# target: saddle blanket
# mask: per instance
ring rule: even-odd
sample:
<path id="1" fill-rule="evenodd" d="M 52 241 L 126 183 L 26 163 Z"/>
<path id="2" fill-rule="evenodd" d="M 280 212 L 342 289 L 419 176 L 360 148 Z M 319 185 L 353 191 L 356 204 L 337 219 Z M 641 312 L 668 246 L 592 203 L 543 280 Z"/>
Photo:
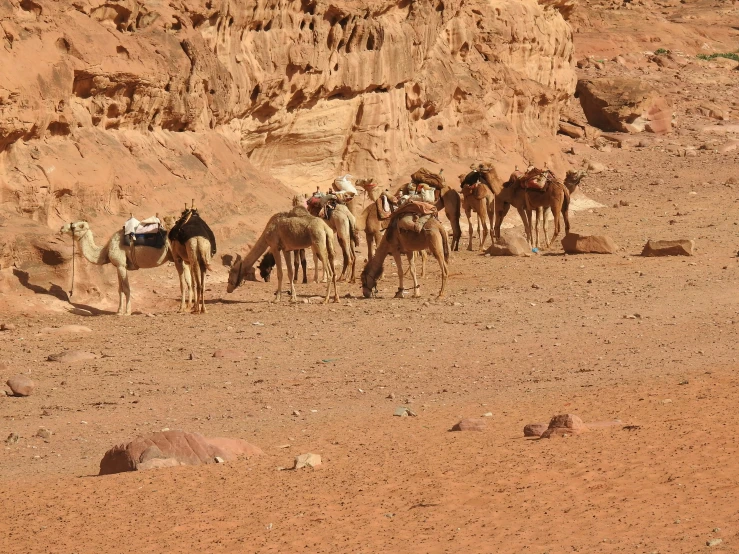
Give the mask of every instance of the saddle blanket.
<path id="1" fill-rule="evenodd" d="M 157 232 L 152 233 L 140 234 L 132 233 L 123 235 L 123 242 L 125 246 L 131 246 L 132 241 L 135 247 L 143 246 L 161 249 L 165 246 L 166 231 L 162 229 Z"/>

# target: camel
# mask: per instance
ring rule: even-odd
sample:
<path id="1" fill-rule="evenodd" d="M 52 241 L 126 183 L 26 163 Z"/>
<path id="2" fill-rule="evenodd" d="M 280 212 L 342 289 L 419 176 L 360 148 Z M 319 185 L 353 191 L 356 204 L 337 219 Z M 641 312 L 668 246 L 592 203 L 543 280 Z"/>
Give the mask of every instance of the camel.
<path id="1" fill-rule="evenodd" d="M 452 240 L 451 249 L 458 252 L 462 232 L 460 224 L 461 214 L 461 209 L 462 201 L 459 193 L 450 187 L 445 187 L 441 188 L 439 198 L 435 204 L 438 210 L 443 209 L 452 227 Z"/>
<path id="2" fill-rule="evenodd" d="M 79 247 L 82 254 L 89 262 L 98 265 L 112 264 L 116 267 L 118 278 L 119 305 L 117 315 L 122 316 L 131 316 L 131 294 L 128 274 L 129 270 L 156 268 L 169 261 L 174 261 L 169 240 L 165 239 L 165 245 L 162 249 L 144 246 L 140 246 L 133 248 L 124 244 L 122 229 L 113 234 L 104 247 L 96 245 L 89 223 L 85 221 L 77 221 L 63 226 L 59 232 L 63 234 L 71 234 L 74 240 L 78 241 Z M 191 280 L 189 267 L 176 267 L 180 277 L 183 299 L 185 295 L 185 286 L 189 291 L 192 298 L 191 287 Z"/>
<path id="3" fill-rule="evenodd" d="M 305 249 L 301 249 L 294 252 L 294 273 L 293 282 L 297 284 L 301 266 L 302 265 L 303 278 L 302 283 L 305 284 L 308 282 L 307 277 L 307 266 L 305 254 Z M 265 283 L 270 281 L 271 272 L 276 265 L 274 257 L 269 251 L 263 257 L 258 266 L 260 274 Z"/>
<path id="4" fill-rule="evenodd" d="M 505 186 L 498 185 L 499 180 L 496 176 L 492 177 L 489 172 L 481 171 L 481 177 L 491 182 L 496 191 L 495 215 L 494 237 L 500 239 L 500 226 L 511 205 L 517 209 L 524 224 L 527 239 L 532 246 L 539 248 L 539 220 L 541 219 L 546 248 L 548 248 L 559 233 L 559 212 L 561 212 L 565 221 L 565 233 L 568 233 L 570 228 L 568 215 L 569 201 L 570 194 L 574 191 L 587 172 L 568 170 L 564 183 L 555 180 L 544 192 L 532 191 L 528 192 L 520 187 L 517 183 L 508 181 Z M 548 239 L 546 224 L 546 212 L 550 208 L 555 215 L 555 232 L 551 240 Z M 536 220 L 532 231 L 532 213 L 536 209 Z M 554 204 L 556 209 L 552 208 Z"/>
<path id="5" fill-rule="evenodd" d="M 480 238 L 480 250 L 483 250 L 489 232 L 488 225 L 488 219 L 490 223 L 492 229 L 494 220 L 489 218 L 489 214 L 490 206 L 495 204 L 495 196 L 493 188 L 488 185 L 486 181 L 480 179 L 480 168 L 476 169 L 473 164 L 471 173 L 465 174 L 459 176 L 462 187 L 463 205 L 468 224 L 469 232 L 469 241 L 467 251 L 473 250 L 473 225 L 471 219 L 471 212 L 474 210 L 477 215 L 477 231 Z M 492 241 L 492 232 L 490 235 Z"/>
<path id="6" fill-rule="evenodd" d="M 192 302 L 192 293 L 187 304 L 185 300 L 186 292 L 185 284 L 183 280 L 184 270 L 184 265 L 188 266 L 194 280 L 195 290 L 195 303 L 192 307 L 192 313 L 207 313 L 204 298 L 204 286 L 206 273 L 210 268 L 212 253 L 212 244 L 207 238 L 200 236 L 189 238 L 184 244 L 176 240 L 170 240 L 170 246 L 172 257 L 180 278 L 181 296 L 180 313 L 186 312 Z M 198 218 L 197 210 L 193 208 L 185 211 L 179 219 L 184 219 L 190 214 Z M 179 221 L 170 215 L 164 218 L 168 226 Z"/>
<path id="7" fill-rule="evenodd" d="M 283 276 L 280 252 L 282 252 L 286 262 L 290 287 L 290 302 L 297 302 L 293 280 L 292 251 L 310 247 L 327 270 L 329 275 L 324 303 L 328 303 L 332 284 L 334 292 L 334 302 L 339 302 L 334 269 L 334 233 L 324 220 L 311 216 L 303 207 L 295 207 L 289 212 L 280 212 L 271 217 L 262 233 L 252 248 L 243 259 L 238 255 L 232 264 L 229 274 L 227 292 L 231 293 L 241 284 L 244 279 L 256 281 L 254 265 L 257 261 L 268 249 L 274 257 L 277 268 L 278 284 L 274 302 L 280 302 L 283 280 Z"/>
<path id="8" fill-rule="evenodd" d="M 428 249 L 439 263 L 441 271 L 441 288 L 437 298 L 443 297 L 448 276 L 449 246 L 447 234 L 443 226 L 435 217 L 430 217 L 419 232 L 398 229 L 395 221 L 390 225 L 380 241 L 374 256 L 367 263 L 361 274 L 362 290 L 365 298 L 369 298 L 376 290 L 376 284 L 382 277 L 385 258 L 390 254 L 394 257 L 398 272 L 399 282 L 399 288 L 394 297 L 402 298 L 405 290 L 401 256 L 405 253 L 408 258 L 411 269 L 411 275 L 413 279 L 413 297 L 420 297 L 420 291 L 415 264 L 415 252 L 422 251 Z"/>
<path id="9" fill-rule="evenodd" d="M 349 208 L 345 205 L 337 203 L 327 222 L 336 235 L 338 242 L 343 254 L 343 264 L 341 276 L 336 280 L 341 281 L 346 279 L 350 270 L 349 282 L 352 283 L 356 282 L 355 268 L 356 260 L 355 248 L 358 244 L 358 238 L 356 230 L 356 220 Z M 292 202 L 294 207 L 298 206 L 306 208 L 307 204 L 307 199 L 303 196 L 294 196 Z M 315 217 L 319 214 L 308 211 Z"/>

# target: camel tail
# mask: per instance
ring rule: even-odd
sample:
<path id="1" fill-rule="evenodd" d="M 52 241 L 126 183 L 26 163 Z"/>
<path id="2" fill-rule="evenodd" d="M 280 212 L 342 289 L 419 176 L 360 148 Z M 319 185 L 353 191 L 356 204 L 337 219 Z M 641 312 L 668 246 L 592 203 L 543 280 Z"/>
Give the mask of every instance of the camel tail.
<path id="1" fill-rule="evenodd" d="M 359 244 L 359 232 L 356 225 L 356 218 L 348 218 L 349 226 L 351 241 L 353 248 L 357 248 Z"/>

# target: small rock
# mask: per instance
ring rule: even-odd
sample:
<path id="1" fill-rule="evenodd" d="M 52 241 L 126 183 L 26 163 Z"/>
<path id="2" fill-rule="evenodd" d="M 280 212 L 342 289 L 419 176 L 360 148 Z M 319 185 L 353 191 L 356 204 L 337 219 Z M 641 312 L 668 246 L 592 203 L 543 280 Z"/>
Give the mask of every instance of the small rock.
<path id="1" fill-rule="evenodd" d="M 7 384 L 10 388 L 15 396 L 25 397 L 31 395 L 36 387 L 36 383 L 26 375 L 19 374 L 8 379 Z"/>
<path id="2" fill-rule="evenodd" d="M 576 435 L 587 431 L 587 428 L 583 422 L 578 416 L 571 414 L 562 414 L 553 417 L 550 422 L 548 428 L 542 433 L 541 438 L 549 438 L 556 436 Z"/>
<path id="3" fill-rule="evenodd" d="M 89 352 L 73 350 L 74 351 L 67 351 L 57 354 L 52 354 L 47 357 L 47 361 L 66 363 L 93 360 L 98 358 L 99 356 L 93 353 Z"/>
<path id="4" fill-rule="evenodd" d="M 528 256 L 530 252 L 530 246 L 524 237 L 519 234 L 504 234 L 500 239 L 496 239 L 494 243 L 484 252 L 492 256 Z"/>
<path id="5" fill-rule="evenodd" d="M 712 547 L 722 544 L 722 539 L 718 538 L 709 539 L 706 543 L 707 546 Z"/>
<path id="6" fill-rule="evenodd" d="M 606 171 L 607 167 L 602 163 L 590 160 L 585 160 L 584 164 L 589 172 L 596 173 L 600 173 Z"/>
<path id="7" fill-rule="evenodd" d="M 467 418 L 462 420 L 453 426 L 451 430 L 454 431 L 484 431 L 487 425 L 485 421 L 481 419 L 477 418 Z"/>
<path id="8" fill-rule="evenodd" d="M 19 441 L 19 437 L 20 438 L 18 434 L 14 432 L 11 432 L 6 439 L 5 442 L 7 445 L 11 445 L 15 444 Z"/>
<path id="9" fill-rule="evenodd" d="M 391 392 L 386 398 L 389 399 L 395 399 L 395 394 Z"/>
<path id="10" fill-rule="evenodd" d="M 492 417 L 493 415 L 493 413 L 491 412 L 487 412 L 483 414 L 482 413 L 482 417 Z"/>
<path id="11" fill-rule="evenodd" d="M 680 239 L 678 240 L 649 240 L 644 247 L 641 255 L 646 257 L 669 256 L 692 256 L 695 246 L 694 240 Z"/>
<path id="12" fill-rule="evenodd" d="M 548 428 L 547 424 L 543 423 L 533 423 L 531 424 L 527 424 L 524 428 L 524 437 L 540 437 Z"/>
<path id="13" fill-rule="evenodd" d="M 410 416 L 414 417 L 418 415 L 409 408 L 404 406 L 400 406 L 395 409 L 393 416 L 404 417 Z"/>
<path id="14" fill-rule="evenodd" d="M 246 358 L 246 353 L 240 350 L 236 349 L 219 349 L 214 352 L 213 355 L 214 358 L 220 358 L 236 360 L 241 360 Z"/>
<path id="15" fill-rule="evenodd" d="M 311 453 L 307 453 L 296 457 L 293 469 L 300 469 L 305 467 L 309 467 L 314 468 L 318 466 L 322 463 L 320 455 Z"/>
<path id="16" fill-rule="evenodd" d="M 294 410 L 292 415 L 295 416 L 300 416 L 300 412 L 298 410 Z"/>
<path id="17" fill-rule="evenodd" d="M 52 435 L 53 433 L 48 429 L 44 427 L 40 427 L 37 431 L 36 436 L 45 439 L 49 439 Z"/>
<path id="18" fill-rule="evenodd" d="M 14 324 L 8 323 L 4 323 L 0 325 L 0 331 L 11 331 L 16 329 L 16 325 Z"/>
<path id="19" fill-rule="evenodd" d="M 219 456 L 215 456 L 214 459 L 215 463 L 220 464 L 225 463 L 225 459 Z"/>

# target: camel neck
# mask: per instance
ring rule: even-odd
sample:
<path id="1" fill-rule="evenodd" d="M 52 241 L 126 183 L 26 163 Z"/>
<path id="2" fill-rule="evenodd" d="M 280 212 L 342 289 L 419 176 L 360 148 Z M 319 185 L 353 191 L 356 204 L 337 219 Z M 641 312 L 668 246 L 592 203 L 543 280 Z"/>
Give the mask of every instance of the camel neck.
<path id="1" fill-rule="evenodd" d="M 495 174 L 490 171 L 481 171 L 480 175 L 484 183 L 490 188 L 492 192 L 496 195 L 500 194 L 503 188 L 502 184 Z"/>
<path id="2" fill-rule="evenodd" d="M 384 236 L 378 245 L 371 260 L 368 262 L 365 270 L 369 276 L 375 279 L 382 273 L 384 262 L 389 253 L 388 242 Z"/>
<path id="3" fill-rule="evenodd" d="M 78 239 L 79 248 L 83 256 L 90 262 L 97 265 L 103 265 L 109 263 L 108 250 L 107 246 L 103 247 L 96 245 L 94 239 L 92 231 L 88 229 L 87 232 Z"/>

